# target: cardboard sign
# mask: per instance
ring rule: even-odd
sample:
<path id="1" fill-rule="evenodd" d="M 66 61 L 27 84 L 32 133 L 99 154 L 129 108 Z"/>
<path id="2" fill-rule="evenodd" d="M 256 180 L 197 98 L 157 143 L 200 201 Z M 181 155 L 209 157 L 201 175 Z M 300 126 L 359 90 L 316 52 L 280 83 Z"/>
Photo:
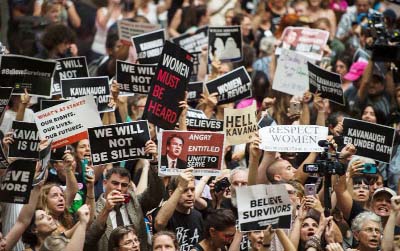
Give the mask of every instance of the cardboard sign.
<path id="1" fill-rule="evenodd" d="M 314 60 L 321 60 L 323 55 L 323 50 L 328 40 L 329 36 L 329 32 L 323 30 L 306 28 L 302 27 L 287 27 L 283 32 L 281 38 L 282 43 L 278 49 L 277 47 L 276 54 L 279 55 L 282 49 L 286 49 L 295 51 L 301 54 Z"/>
<path id="2" fill-rule="evenodd" d="M 252 96 L 251 83 L 251 79 L 246 70 L 243 66 L 242 66 L 219 77 L 206 83 L 206 86 L 210 94 L 217 92 L 218 94 L 218 104 L 224 104 L 233 102 Z"/>
<path id="3" fill-rule="evenodd" d="M 104 164 L 113 163 L 140 158 L 149 159 L 153 157 L 145 153 L 145 144 L 150 138 L 147 121 L 141 121 L 117 124 L 98 127 L 88 129 L 91 153 L 91 158 L 94 166 Z"/>
<path id="4" fill-rule="evenodd" d="M 131 37 L 134 36 L 160 29 L 162 27 L 161 26 L 157 24 L 145 23 L 133 22 L 126 20 L 119 20 L 117 24 L 119 39 L 125 44 L 131 45 Z"/>
<path id="5" fill-rule="evenodd" d="M 0 82 L 3 87 L 14 87 L 13 94 L 23 94 L 25 87 L 31 96 L 50 98 L 51 96 L 51 87 L 53 74 L 56 66 L 56 62 L 51 60 L 45 60 L 29 57 L 17 55 L 2 55 L 0 63 Z"/>
<path id="6" fill-rule="evenodd" d="M 205 26 L 198 29 L 197 29 L 195 33 L 186 33 L 172 39 L 173 42 L 178 45 L 183 49 L 191 53 L 196 52 L 202 51 L 202 47 L 208 44 L 208 26 Z"/>
<path id="7" fill-rule="evenodd" d="M 99 113 L 112 111 L 112 108 L 108 107 L 110 95 L 109 80 L 107 76 L 102 76 L 100 77 L 90 77 L 84 78 L 66 79 L 62 79 L 61 82 L 62 93 L 62 97 L 68 99 L 86 96 L 88 95 L 92 95 L 97 99 L 98 109 Z"/>
<path id="8" fill-rule="evenodd" d="M 44 99 L 40 100 L 40 110 L 42 110 L 52 107 L 56 105 L 61 104 L 68 101 L 69 100 L 49 100 Z"/>
<path id="9" fill-rule="evenodd" d="M 308 90 L 309 86 L 308 81 L 309 81 L 308 74 L 308 67 L 307 63 L 310 59 L 297 53 L 293 51 L 287 50 L 283 50 L 278 60 L 277 67 L 275 75 L 273 82 L 272 89 L 292 95 L 297 96 L 302 96 Z"/>
<path id="10" fill-rule="evenodd" d="M 210 176 L 218 176 L 221 170 L 224 148 L 224 134 L 215 132 L 198 132 L 176 131 L 162 131 L 159 141 L 161 146 L 159 160 L 159 174 L 166 175 L 177 175 L 184 170 L 182 169 L 193 167 L 194 169 L 193 174 L 197 176 L 209 175 Z"/>
<path id="11" fill-rule="evenodd" d="M 254 136 L 254 132 L 258 132 L 257 115 L 257 109 L 256 104 L 254 101 L 252 105 L 241 109 L 225 108 L 224 111 L 224 129 L 226 137 L 226 145 L 233 145 L 244 144 L 252 141 L 252 137 Z"/>
<path id="12" fill-rule="evenodd" d="M 28 160 L 18 159 L 11 163 L 6 173 L 2 178 L 0 184 L 0 201 L 2 202 L 20 204 L 28 204 L 30 196 L 30 192 L 32 188 L 32 184 L 35 172 L 36 161 Z"/>
<path id="13" fill-rule="evenodd" d="M 121 91 L 147 95 L 149 93 L 151 81 L 152 77 L 155 75 L 155 71 L 157 66 L 153 65 L 135 64 L 128 63 L 123 61 L 117 60 L 116 69 L 116 80 L 118 83 Z"/>
<path id="14" fill-rule="evenodd" d="M 201 94 L 203 93 L 203 82 L 191 82 L 190 84 L 189 82 L 187 89 L 188 93 L 187 98 L 188 101 L 193 101 L 197 100 L 201 98 Z"/>
<path id="15" fill-rule="evenodd" d="M 190 54 L 176 45 L 168 41 L 166 41 L 156 72 L 154 76 L 149 94 L 144 111 L 143 118 L 163 129 L 174 129 L 182 110 L 179 106 L 179 101 L 184 100 L 185 94 L 191 73 L 193 65 L 191 61 L 192 57 Z"/>
<path id="16" fill-rule="evenodd" d="M 272 229 L 282 228 L 283 229 L 290 229 L 291 221 L 292 208 L 288 192 L 287 191 L 285 185 L 280 184 L 274 185 L 269 185 L 259 184 L 261 185 L 245 186 L 237 187 L 237 200 L 238 210 L 239 228 L 241 232 L 245 232 L 257 230 L 265 230 L 268 225 L 272 225 Z"/>
<path id="17" fill-rule="evenodd" d="M 12 157 L 28 159 L 38 159 L 39 147 L 40 140 L 37 127 L 35 123 L 24 122 L 20 121 L 13 121 L 12 125 L 12 129 L 14 132 L 14 137 L 13 135 L 14 142 L 9 145 L 9 150 L 8 157 Z"/>
<path id="18" fill-rule="evenodd" d="M 343 93 L 343 90 L 341 86 L 341 79 L 340 74 L 335 73 L 327 71 L 313 64 L 308 62 L 309 89 L 313 93 L 317 93 L 315 92 L 321 93 L 321 97 L 331 100 L 331 101 L 344 106 L 345 105 Z"/>
<path id="19" fill-rule="evenodd" d="M 312 125 L 278 125 L 276 126 L 272 126 L 264 127 L 259 129 L 259 135 L 261 139 L 260 149 L 267 151 L 288 152 L 322 152 L 323 148 L 319 147 L 318 142 L 320 140 L 326 140 L 328 133 L 328 128 L 320 126 Z"/>
<path id="20" fill-rule="evenodd" d="M 164 28 L 159 30 L 150 32 L 132 37 L 132 42 L 137 52 L 137 58 L 140 64 L 154 64 L 159 62 L 159 59 L 163 49 L 165 38 L 165 32 Z"/>
<path id="21" fill-rule="evenodd" d="M 234 62 L 242 60 L 242 41 L 241 26 L 223 26 L 221 27 L 209 27 L 208 33 L 209 57 L 209 61 L 210 63 L 215 57 L 221 61 L 225 61 Z"/>
<path id="22" fill-rule="evenodd" d="M 395 134 L 395 129 L 391 127 L 381 125 L 359 120 L 348 118 L 344 118 L 343 123 L 343 131 L 344 145 L 351 143 L 355 146 L 357 150 L 356 154 L 362 156 L 374 159 L 382 162 L 389 163 L 391 159 L 392 152 Z"/>
<path id="23" fill-rule="evenodd" d="M 12 91 L 13 93 L 13 88 L 11 87 L 0 87 L 0 121 L 1 119 L 3 114 L 8 104 L 11 97 Z"/>
<path id="24" fill-rule="evenodd" d="M 72 100 L 35 113 L 35 120 L 39 133 L 41 139 L 46 138 L 53 141 L 52 148 L 56 148 L 71 144 L 80 140 L 88 138 L 87 132 L 86 128 L 101 126 L 102 122 L 98 113 L 96 104 L 92 95 Z"/>
<path id="25" fill-rule="evenodd" d="M 67 79 L 85 77 L 89 77 L 88 69 L 86 61 L 86 57 L 82 56 L 83 57 L 74 57 L 64 58 L 56 60 L 57 62 L 56 69 L 54 75 L 52 89 L 52 95 L 56 95 L 61 94 L 61 85 L 60 83 L 62 79 Z"/>
<path id="26" fill-rule="evenodd" d="M 198 73 L 200 62 L 201 52 L 194 52 L 192 53 L 193 57 L 193 61 L 192 59 L 193 65 L 193 69 L 190 80 L 191 82 L 195 82 L 198 81 Z"/>
<path id="27" fill-rule="evenodd" d="M 9 164 L 6 156 L 5 156 L 2 144 L 0 144 L 0 169 L 7 169 L 9 166 Z"/>

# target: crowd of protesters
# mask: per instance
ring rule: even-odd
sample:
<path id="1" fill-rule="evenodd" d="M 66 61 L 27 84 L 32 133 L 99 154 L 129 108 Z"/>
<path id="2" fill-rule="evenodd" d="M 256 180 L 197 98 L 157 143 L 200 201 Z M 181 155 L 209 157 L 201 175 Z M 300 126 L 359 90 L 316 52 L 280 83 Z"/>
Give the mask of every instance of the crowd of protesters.
<path id="1" fill-rule="evenodd" d="M 282 250 L 324 250 L 333 251 L 350 250 L 367 251 L 378 250 L 389 251 L 400 250 L 400 152 L 398 148 L 400 136 L 400 83 L 396 62 L 380 62 L 372 60 L 370 47 L 375 40 L 368 31 L 368 18 L 375 13 L 382 13 L 385 31 L 390 32 L 400 26 L 396 3 L 377 0 L 168 0 L 7 0 L 8 14 L 3 9 L 1 14 L 9 17 L 8 23 L 1 23 L 7 28 L 7 49 L 9 53 L 47 59 L 56 59 L 75 56 L 86 56 L 91 76 L 105 76 L 114 77 L 117 59 L 137 64 L 137 56 L 131 46 L 119 41 L 116 21 L 126 19 L 135 22 L 159 24 L 166 29 L 169 38 L 193 32 L 199 27 L 240 25 L 243 39 L 243 57 L 240 62 L 230 63 L 222 62 L 215 58 L 210 64 L 211 71 L 201 70 L 207 68 L 207 48 L 203 48 L 198 77 L 199 81 L 208 81 L 243 65 L 252 79 L 253 96 L 240 102 L 218 105 L 217 95 L 203 93 L 201 99 L 190 105 L 204 112 L 208 118 L 224 120 L 224 108 L 243 108 L 256 101 L 259 118 L 267 113 L 275 125 L 318 125 L 329 127 L 329 141 L 334 144 L 343 132 L 343 118 L 348 117 L 396 128 L 395 140 L 390 163 L 376 162 L 373 155 L 369 158 L 357 156 L 357 148 L 348 143 L 340 152 L 339 162 L 346 167 L 346 175 L 332 175 L 331 199 L 332 209 L 329 216 L 325 214 L 323 180 L 315 195 L 307 195 L 303 186 L 318 180 L 303 171 L 303 165 L 319 160 L 319 153 L 285 153 L 261 151 L 259 135 L 254 135 L 252 143 L 226 146 L 222 173 L 219 177 L 194 177 L 192 168 L 187 168 L 176 177 L 158 176 L 158 147 L 156 127 L 150 124 L 151 139 L 146 144 L 146 153 L 153 155 L 153 160 L 141 159 L 97 166 L 91 166 L 89 141 L 84 139 L 68 147 L 63 154 L 63 161 L 50 161 L 46 179 L 32 189 L 28 205 L 1 203 L 0 250 L 66 251 L 93 250 L 103 251 L 190 250 L 206 251 L 231 250 L 277 251 Z M 295 97 L 272 89 L 277 59 L 275 48 L 280 45 L 282 31 L 289 26 L 314 28 L 328 31 L 330 35 L 324 54 L 322 67 L 341 76 L 346 106 L 340 106 L 314 93 L 306 93 L 301 97 Z M 264 231 L 240 232 L 237 227 L 238 211 L 237 188 L 257 184 L 285 184 L 292 206 L 292 221 L 290 229 L 273 229 L 269 225 Z M 1 143 L 4 153 L 13 142 L 12 121 L 34 122 L 34 113 L 39 110 L 38 100 L 27 93 L 12 96 L 0 124 Z M 119 95 L 118 82 L 111 83 L 111 99 L 117 110 L 102 115 L 104 124 L 112 124 L 140 120 L 144 112 L 147 95 L 137 95 L 129 97 Z M 378 166 L 377 174 L 363 174 L 366 162 Z M 185 118 L 189 104 L 183 101 L 181 118 Z M 50 142 L 42 140 L 39 147 L 44 148 Z M 291 111 L 292 104 L 301 108 L 297 111 Z M 82 169 L 83 160 L 89 160 L 89 164 Z M 182 145 L 176 144 L 174 148 L 181 152 Z M 179 128 L 184 131 L 186 126 L 180 124 Z"/>

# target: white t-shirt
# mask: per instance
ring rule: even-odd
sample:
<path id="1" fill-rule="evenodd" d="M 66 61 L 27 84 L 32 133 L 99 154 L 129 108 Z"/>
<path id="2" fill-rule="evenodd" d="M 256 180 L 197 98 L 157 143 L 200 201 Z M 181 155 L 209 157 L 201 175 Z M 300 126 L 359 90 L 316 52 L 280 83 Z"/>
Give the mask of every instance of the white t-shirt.
<path id="1" fill-rule="evenodd" d="M 12 127 L 12 123 L 16 118 L 17 112 L 15 112 L 10 109 L 6 111 L 5 111 L 2 122 L 1 121 L 0 129 L 4 134 L 10 131 Z M 25 110 L 23 122 L 34 122 L 34 113 L 31 109 L 27 108 Z"/>

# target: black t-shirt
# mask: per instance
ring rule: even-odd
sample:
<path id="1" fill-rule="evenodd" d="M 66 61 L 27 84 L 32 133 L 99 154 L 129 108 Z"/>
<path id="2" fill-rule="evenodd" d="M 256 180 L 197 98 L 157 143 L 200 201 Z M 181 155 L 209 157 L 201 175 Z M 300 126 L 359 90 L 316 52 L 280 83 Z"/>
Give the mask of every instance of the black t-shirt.
<path id="1" fill-rule="evenodd" d="M 180 251 L 190 251 L 194 245 L 200 242 L 203 238 L 203 219 L 201 213 L 195 209 L 192 209 L 190 214 L 184 214 L 177 211 L 176 210 L 168 222 L 166 229 L 175 232 L 180 246 Z M 157 214 L 159 210 L 155 211 L 155 215 Z"/>
<path id="2" fill-rule="evenodd" d="M 359 214 L 365 211 L 366 211 L 362 206 L 362 205 L 357 202 L 353 200 L 353 202 L 350 214 L 349 219 L 346 219 L 346 220 L 350 227 L 351 225 L 351 224 L 354 218 Z"/>

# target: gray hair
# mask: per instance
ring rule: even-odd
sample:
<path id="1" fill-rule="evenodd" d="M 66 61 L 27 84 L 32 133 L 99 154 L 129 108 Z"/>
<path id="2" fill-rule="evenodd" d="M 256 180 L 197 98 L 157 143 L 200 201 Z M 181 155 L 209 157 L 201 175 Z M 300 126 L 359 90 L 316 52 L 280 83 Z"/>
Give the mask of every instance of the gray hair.
<path id="1" fill-rule="evenodd" d="M 240 166 L 234 169 L 230 172 L 229 181 L 232 183 L 233 176 L 237 173 L 240 172 L 245 172 L 248 176 L 248 168 L 247 168 Z"/>
<path id="2" fill-rule="evenodd" d="M 355 232 L 356 232 L 360 231 L 363 225 L 366 221 L 372 221 L 379 223 L 381 231 L 383 229 L 382 224 L 380 216 L 379 216 L 372 212 L 368 211 L 364 211 L 356 216 L 353 220 L 351 226 L 351 230 Z"/>

